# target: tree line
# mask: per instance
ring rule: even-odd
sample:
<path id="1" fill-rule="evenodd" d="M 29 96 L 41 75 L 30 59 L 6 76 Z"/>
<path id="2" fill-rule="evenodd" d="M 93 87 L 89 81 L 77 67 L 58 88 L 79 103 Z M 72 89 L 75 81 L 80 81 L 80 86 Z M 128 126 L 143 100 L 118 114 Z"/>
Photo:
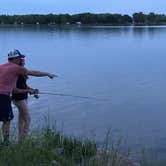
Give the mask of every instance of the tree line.
<path id="1" fill-rule="evenodd" d="M 22 15 L 0 15 L 0 24 L 100 24 L 117 25 L 121 25 L 144 24 L 142 25 L 149 24 L 166 24 L 166 15 L 164 14 L 157 14 L 153 13 L 145 14 L 141 12 L 137 13 L 135 13 L 131 16 L 130 16 L 126 14 L 125 15 L 119 14 L 108 14 L 110 13 L 102 14 L 85 13 L 69 15 L 71 14 L 52 14 L 42 15 L 38 14 Z"/>

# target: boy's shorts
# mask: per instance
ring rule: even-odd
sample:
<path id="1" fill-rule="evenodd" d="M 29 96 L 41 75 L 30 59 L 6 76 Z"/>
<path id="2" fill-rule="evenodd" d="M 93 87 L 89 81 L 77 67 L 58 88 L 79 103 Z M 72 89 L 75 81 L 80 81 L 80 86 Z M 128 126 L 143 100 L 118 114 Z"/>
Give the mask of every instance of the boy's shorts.
<path id="1" fill-rule="evenodd" d="M 7 121 L 9 121 L 13 119 L 14 117 L 11 104 L 11 99 L 9 95 L 1 94 L 0 95 L 0 121 L 4 121 L 2 122 Z"/>

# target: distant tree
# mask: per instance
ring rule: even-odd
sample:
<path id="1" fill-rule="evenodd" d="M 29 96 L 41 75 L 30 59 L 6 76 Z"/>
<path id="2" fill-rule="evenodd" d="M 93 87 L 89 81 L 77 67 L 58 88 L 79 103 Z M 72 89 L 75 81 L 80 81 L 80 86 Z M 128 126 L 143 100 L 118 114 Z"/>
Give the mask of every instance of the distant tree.
<path id="1" fill-rule="evenodd" d="M 103 23 L 104 24 L 108 22 L 108 17 L 110 17 L 106 14 L 98 14 L 97 17 L 98 23 L 102 23 L 101 24 Z"/>
<path id="2" fill-rule="evenodd" d="M 158 13 L 156 16 L 156 21 L 158 24 L 162 23 L 166 23 L 166 15 L 162 14 L 159 15 Z"/>
<path id="3" fill-rule="evenodd" d="M 69 22 L 70 18 L 69 14 L 60 14 L 59 17 L 59 22 L 60 24 L 64 24 L 68 22 Z"/>
<path id="4" fill-rule="evenodd" d="M 155 23 L 156 21 L 156 17 L 155 13 L 152 12 L 148 14 L 147 17 L 147 23 Z"/>
<path id="5" fill-rule="evenodd" d="M 98 22 L 102 24 L 117 24 L 121 22 L 121 15 L 115 14 L 111 14 L 105 13 L 107 14 L 99 14 L 98 17 Z"/>
<path id="6" fill-rule="evenodd" d="M 137 13 L 134 13 L 133 16 L 133 22 L 136 23 L 141 23 L 145 24 L 146 22 L 146 15 L 141 12 Z"/>
<path id="7" fill-rule="evenodd" d="M 84 13 L 79 15 L 80 17 L 80 21 L 84 24 L 92 24 L 97 23 L 97 15 L 95 14 L 88 13 Z"/>
<path id="8" fill-rule="evenodd" d="M 81 19 L 79 14 L 75 14 L 70 16 L 70 21 L 69 22 L 73 24 L 74 23 L 79 22 Z"/>
<path id="9" fill-rule="evenodd" d="M 126 23 L 132 23 L 132 17 L 128 15 L 123 15 L 123 22 Z"/>

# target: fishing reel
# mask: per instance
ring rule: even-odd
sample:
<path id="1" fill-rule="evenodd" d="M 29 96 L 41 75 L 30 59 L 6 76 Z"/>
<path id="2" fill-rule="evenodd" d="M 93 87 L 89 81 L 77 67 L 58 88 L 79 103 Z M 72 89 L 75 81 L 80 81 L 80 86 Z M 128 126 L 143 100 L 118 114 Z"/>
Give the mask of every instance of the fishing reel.
<path id="1" fill-rule="evenodd" d="M 33 97 L 37 99 L 39 99 L 39 91 L 40 90 L 36 89 L 35 88 L 36 94 L 35 93 Z"/>
<path id="2" fill-rule="evenodd" d="M 33 97 L 37 99 L 39 99 L 39 95 L 37 94 L 36 93 Z"/>

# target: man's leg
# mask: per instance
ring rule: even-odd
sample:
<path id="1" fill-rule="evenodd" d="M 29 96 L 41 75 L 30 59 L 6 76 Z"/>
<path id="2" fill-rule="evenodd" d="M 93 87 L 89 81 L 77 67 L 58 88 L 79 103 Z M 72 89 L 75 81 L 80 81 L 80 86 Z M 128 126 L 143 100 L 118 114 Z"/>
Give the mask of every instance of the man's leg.
<path id="1" fill-rule="evenodd" d="M 4 142 L 6 142 L 6 144 L 9 140 L 9 134 L 10 126 L 10 122 L 14 117 L 11 105 L 11 99 L 9 95 L 0 94 L 0 121 L 2 121 L 3 122 L 2 127 L 2 133 Z"/>
<path id="2" fill-rule="evenodd" d="M 20 140 L 22 140 L 22 135 L 24 128 L 24 123 L 25 125 L 24 120 L 22 117 L 22 115 L 19 110 L 18 123 L 18 131 L 19 129 L 18 133 L 19 131 L 18 135 L 19 133 L 18 138 Z"/>
<path id="3" fill-rule="evenodd" d="M 4 142 L 7 143 L 9 142 L 9 137 L 10 125 L 10 121 L 4 121 L 2 125 L 2 130 Z"/>

